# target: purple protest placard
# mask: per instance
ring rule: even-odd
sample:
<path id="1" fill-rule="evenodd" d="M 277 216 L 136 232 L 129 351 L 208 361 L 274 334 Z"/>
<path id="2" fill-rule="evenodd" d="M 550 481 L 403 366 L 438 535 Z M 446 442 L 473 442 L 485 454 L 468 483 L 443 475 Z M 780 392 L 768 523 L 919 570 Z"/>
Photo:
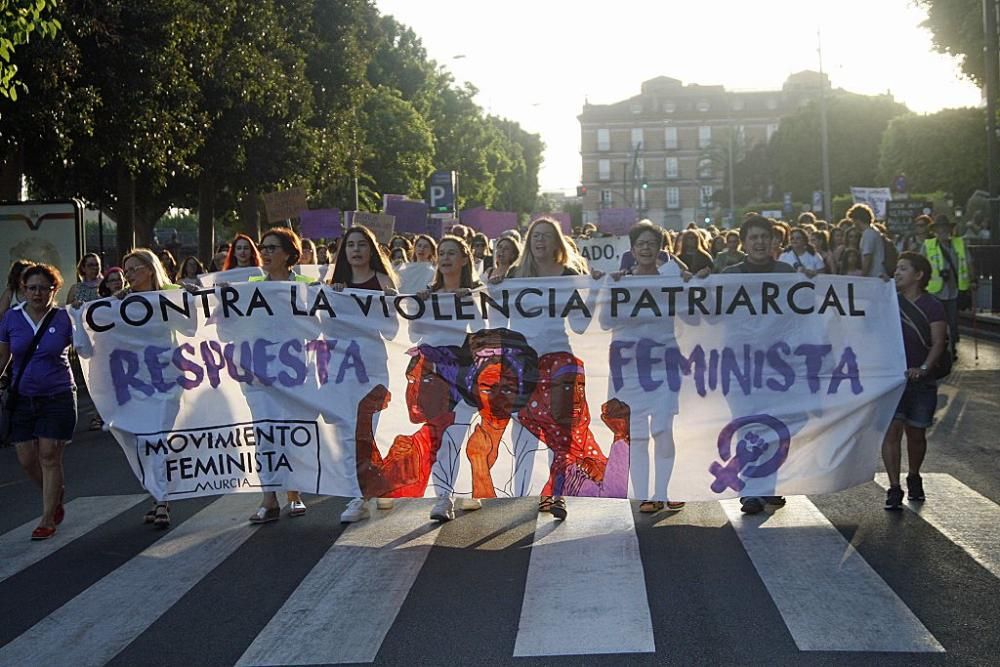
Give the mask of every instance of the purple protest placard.
<path id="1" fill-rule="evenodd" d="M 503 232 L 517 227 L 517 213 L 504 211 L 491 211 L 484 208 L 477 208 L 461 212 L 461 223 L 483 233 L 490 238 L 497 238 Z"/>
<path id="2" fill-rule="evenodd" d="M 426 202 L 419 200 L 405 200 L 391 199 L 385 202 L 385 214 L 395 217 L 395 232 L 408 232 L 416 234 L 426 233 L 428 208 Z"/>
<path id="3" fill-rule="evenodd" d="M 569 213 L 563 212 L 551 212 L 549 213 L 534 213 L 530 216 L 532 222 L 542 217 L 552 218 L 560 223 L 561 231 L 565 234 L 571 234 L 572 230 L 571 225 L 571 217 Z"/>
<path id="4" fill-rule="evenodd" d="M 610 209 L 600 209 L 598 226 L 601 231 L 616 236 L 620 236 L 627 235 L 630 228 L 637 220 L 636 211 L 631 208 L 608 208 Z"/>
<path id="5" fill-rule="evenodd" d="M 303 210 L 298 213 L 300 224 L 300 232 L 302 237 L 312 239 L 339 238 L 342 234 L 341 211 L 335 207 L 330 209 Z"/>

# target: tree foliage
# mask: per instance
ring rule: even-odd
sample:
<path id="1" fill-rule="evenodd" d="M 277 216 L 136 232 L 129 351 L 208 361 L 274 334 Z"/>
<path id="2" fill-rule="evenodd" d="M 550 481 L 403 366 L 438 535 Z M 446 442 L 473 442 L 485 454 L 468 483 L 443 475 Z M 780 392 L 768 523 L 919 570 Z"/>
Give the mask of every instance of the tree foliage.
<path id="1" fill-rule="evenodd" d="M 369 0 L 149 0 L 67 0 L 57 5 L 47 26 L 62 27 L 53 40 L 18 41 L 18 57 L 33 65 L 24 69 L 26 91 L 16 105 L 1 98 L 0 191 L 13 197 L 17 180 L 4 175 L 26 173 L 35 197 L 77 197 L 101 203 L 122 221 L 133 217 L 139 243 L 151 241 L 153 223 L 170 207 L 203 208 L 202 229 L 211 229 L 212 216 L 241 217 L 255 226 L 257 194 L 294 185 L 305 186 L 314 205 L 353 207 L 355 178 L 363 201 L 372 206 L 383 192 L 423 196 L 427 178 L 436 168 L 459 171 L 461 205 L 502 206 L 528 212 L 534 203 L 543 148 L 540 138 L 511 121 L 490 117 L 475 103 L 472 85 L 458 86 L 448 72 L 428 58 L 417 34 L 390 16 L 381 16 Z M 50 12 L 53 1 L 14 2 Z"/>
<path id="2" fill-rule="evenodd" d="M 956 57 L 960 62 L 962 71 L 978 84 L 982 85 L 985 65 L 983 54 L 985 40 L 982 0 L 917 0 L 917 4 L 927 11 L 928 18 L 921 25 L 931 31 L 933 46 L 939 51 Z"/>
<path id="3" fill-rule="evenodd" d="M 18 79 L 18 47 L 28 43 L 32 36 L 45 37 L 53 37 L 61 27 L 60 21 L 51 15 L 57 0 L 4 0 L 0 5 L 0 95 L 13 101 L 17 100 L 19 87 L 24 88 L 24 83 Z"/>
<path id="4" fill-rule="evenodd" d="M 828 113 L 829 159 L 831 186 L 834 193 L 847 192 L 851 186 L 875 186 L 880 184 L 878 177 L 879 151 L 882 135 L 891 120 L 907 112 L 906 107 L 885 96 L 873 97 L 841 93 L 828 99 Z M 822 189 L 820 113 L 817 103 L 813 103 L 783 120 L 768 146 L 767 160 L 774 184 L 783 192 L 791 192 L 795 200 L 811 202 L 811 192 Z"/>
<path id="5" fill-rule="evenodd" d="M 966 201 L 976 189 L 983 188 L 986 172 L 985 113 L 981 108 L 946 109 L 931 115 L 905 115 L 892 120 L 882 138 L 879 172 L 881 182 L 888 183 L 898 174 L 905 173 L 909 189 L 914 192 L 947 191 L 958 201 Z"/>

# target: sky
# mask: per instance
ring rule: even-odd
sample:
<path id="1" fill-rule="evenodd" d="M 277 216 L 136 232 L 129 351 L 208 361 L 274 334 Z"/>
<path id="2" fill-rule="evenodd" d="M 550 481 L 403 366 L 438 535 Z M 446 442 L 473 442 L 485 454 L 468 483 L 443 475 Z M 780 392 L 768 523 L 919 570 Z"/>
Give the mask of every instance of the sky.
<path id="1" fill-rule="evenodd" d="M 944 108 L 980 105 L 980 89 L 962 76 L 957 60 L 932 50 L 929 31 L 919 27 L 926 14 L 910 0 L 619 0 L 608 2 L 549 0 L 375 0 L 381 13 L 392 15 L 418 33 L 429 56 L 451 72 L 459 83 L 468 81 L 480 89 L 476 101 L 489 112 L 518 121 L 525 130 L 539 133 L 547 146 L 539 178 L 542 191 L 574 191 L 581 175 L 579 115 L 586 100 L 593 104 L 613 103 L 639 94 L 641 82 L 661 75 L 701 85 L 722 85 L 731 90 L 779 90 L 789 73 L 818 68 L 817 34 L 819 30 L 824 69 L 834 87 L 864 94 L 890 93 L 916 113 L 930 113 Z"/>

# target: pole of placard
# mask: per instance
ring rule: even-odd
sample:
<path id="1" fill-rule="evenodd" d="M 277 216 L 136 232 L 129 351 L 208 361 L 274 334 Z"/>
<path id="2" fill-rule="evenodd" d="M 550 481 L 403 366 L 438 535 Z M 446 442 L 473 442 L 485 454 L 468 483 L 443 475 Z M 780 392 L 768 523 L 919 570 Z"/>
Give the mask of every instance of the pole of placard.
<path id="1" fill-rule="evenodd" d="M 976 293 L 973 295 L 972 312 L 972 332 L 974 348 L 974 360 L 978 362 L 979 358 L 978 347 L 977 315 Z"/>
<path id="2" fill-rule="evenodd" d="M 997 0 L 983 0 L 984 48 L 984 94 L 986 102 L 987 138 L 987 178 L 989 191 L 990 231 L 994 244 L 1000 237 L 1000 174 L 1000 142 L 998 142 L 996 118 L 998 96 L 1000 96 L 1000 70 L 998 38 Z"/>

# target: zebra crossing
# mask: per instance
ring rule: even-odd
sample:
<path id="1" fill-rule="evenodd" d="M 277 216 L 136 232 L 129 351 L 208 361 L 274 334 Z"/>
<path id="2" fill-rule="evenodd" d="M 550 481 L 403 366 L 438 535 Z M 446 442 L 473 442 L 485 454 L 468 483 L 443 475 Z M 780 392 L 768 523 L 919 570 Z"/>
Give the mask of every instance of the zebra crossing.
<path id="1" fill-rule="evenodd" d="M 789 661 L 827 652 L 864 657 L 898 655 L 907 663 L 925 654 L 996 656 L 997 633 L 965 638 L 959 629 L 976 625 L 979 612 L 950 608 L 951 621 L 914 591 L 917 585 L 975 601 L 995 600 L 1000 590 L 1000 506 L 948 474 L 926 474 L 927 502 L 901 515 L 874 512 L 856 527 L 828 517 L 818 500 L 794 496 L 776 513 L 742 516 L 737 501 L 690 504 L 682 513 L 641 515 L 629 501 L 573 498 L 567 522 L 535 513 L 533 498 L 492 502 L 441 527 L 429 521 L 430 499 L 403 500 L 391 511 L 373 511 L 372 519 L 345 527 L 334 522 L 345 501 L 314 499 L 307 517 L 254 528 L 245 521 L 259 500 L 253 493 L 176 504 L 174 528 L 157 534 L 136 522 L 145 506 L 145 495 L 79 497 L 67 504 L 67 520 L 55 539 L 38 545 L 27 540 L 31 522 L 0 535 L 0 599 L 26 599 L 25 617 L 33 610 L 30 588 L 46 578 L 65 580 L 65 599 L 49 599 L 24 628 L 17 622 L 0 647 L 0 665 L 211 664 L 260 665 L 504 661 L 555 656 L 642 655 L 688 663 Z M 898 571 L 877 555 L 897 541 L 899 530 L 919 530 L 927 550 Z M 883 478 L 841 495 L 859 504 L 879 495 Z M 90 579 L 78 581 L 83 539 L 98 560 Z M 926 557 L 940 551 L 956 554 L 954 572 L 941 573 Z"/>

